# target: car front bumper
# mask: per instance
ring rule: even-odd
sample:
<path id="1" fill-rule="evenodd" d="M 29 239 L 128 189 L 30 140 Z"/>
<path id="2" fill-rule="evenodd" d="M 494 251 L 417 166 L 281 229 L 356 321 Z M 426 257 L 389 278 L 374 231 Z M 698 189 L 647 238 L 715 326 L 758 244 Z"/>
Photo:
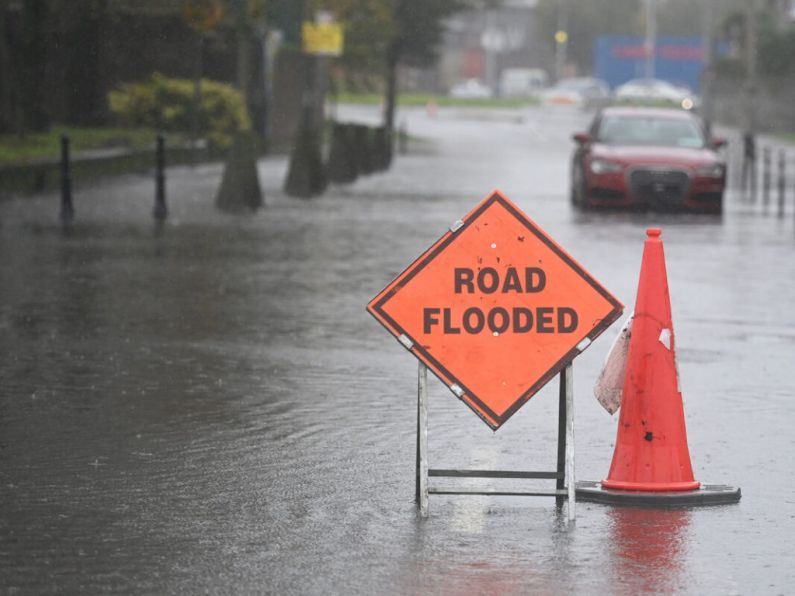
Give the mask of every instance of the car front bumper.
<path id="1" fill-rule="evenodd" d="M 725 177 L 718 178 L 699 176 L 689 170 L 678 168 L 660 168 L 640 167 L 612 173 L 597 174 L 591 173 L 586 176 L 585 193 L 589 205 L 595 207 L 652 208 L 662 210 L 720 211 L 725 184 Z"/>

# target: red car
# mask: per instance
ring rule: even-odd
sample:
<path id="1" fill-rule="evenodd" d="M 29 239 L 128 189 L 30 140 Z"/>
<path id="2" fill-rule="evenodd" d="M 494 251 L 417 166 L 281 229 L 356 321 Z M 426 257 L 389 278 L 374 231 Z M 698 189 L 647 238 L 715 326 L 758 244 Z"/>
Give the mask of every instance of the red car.
<path id="1" fill-rule="evenodd" d="M 573 135 L 577 145 L 573 157 L 571 175 L 571 197 L 574 205 L 582 208 L 611 207 L 649 208 L 665 210 L 676 209 L 716 213 L 721 212 L 726 178 L 726 163 L 716 152 L 725 144 L 725 140 L 709 137 L 702 120 L 690 112 L 673 109 L 631 107 L 607 107 L 596 115 L 588 132 Z"/>

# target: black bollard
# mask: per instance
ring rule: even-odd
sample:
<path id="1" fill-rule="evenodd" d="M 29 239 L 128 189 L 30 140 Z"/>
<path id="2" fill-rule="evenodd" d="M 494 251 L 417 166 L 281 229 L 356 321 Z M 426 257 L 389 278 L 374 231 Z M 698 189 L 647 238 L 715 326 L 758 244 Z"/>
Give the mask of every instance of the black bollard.
<path id="1" fill-rule="evenodd" d="M 215 200 L 216 207 L 222 211 L 233 213 L 253 212 L 263 206 L 264 202 L 257 167 L 257 141 L 255 133 L 250 130 L 236 132 L 228 156 L 221 182 Z"/>
<path id="2" fill-rule="evenodd" d="M 328 181 L 339 184 L 344 184 L 353 182 L 357 176 L 357 172 L 355 160 L 355 153 L 349 131 L 350 125 L 335 123 L 333 126 L 327 167 Z"/>
<path id="3" fill-rule="evenodd" d="M 736 178 L 737 186 L 743 198 L 747 198 L 745 195 L 747 188 L 747 182 L 746 159 L 743 139 L 741 138 L 736 148 L 735 159 L 737 163 L 736 168 Z"/>
<path id="4" fill-rule="evenodd" d="M 351 123 L 343 125 L 343 133 L 348 159 L 347 159 L 351 174 L 354 180 L 361 174 L 359 163 L 359 158 L 356 143 L 357 138 L 356 135 L 356 125 Z"/>
<path id="5" fill-rule="evenodd" d="M 756 159 L 756 142 L 755 137 L 751 132 L 746 132 L 743 136 L 743 157 L 741 182 L 743 192 L 746 198 L 752 202 L 756 201 L 756 180 L 757 176 Z"/>
<path id="6" fill-rule="evenodd" d="M 152 212 L 157 221 L 162 221 L 168 217 L 168 207 L 166 207 L 166 142 L 162 135 L 157 135 L 157 143 L 155 146 L 155 207 Z"/>
<path id="7" fill-rule="evenodd" d="M 357 166 L 358 172 L 362 175 L 368 175 L 373 173 L 375 169 L 371 128 L 365 125 L 357 124 L 354 127 L 354 136 L 357 155 Z"/>
<path id="8" fill-rule="evenodd" d="M 780 148 L 778 156 L 778 216 L 782 217 L 784 213 L 784 209 L 786 189 L 786 151 Z"/>
<path id="9" fill-rule="evenodd" d="M 741 138 L 734 144 L 732 153 L 732 169 L 734 181 L 734 187 L 743 193 L 744 189 L 743 157 L 742 140 Z"/>
<path id="10" fill-rule="evenodd" d="M 408 135 L 406 122 L 402 121 L 400 125 L 398 136 L 398 150 L 401 155 L 404 155 L 408 153 Z"/>
<path id="11" fill-rule="evenodd" d="M 165 144 L 163 134 L 158 134 L 156 142 L 155 164 L 156 166 L 156 187 L 155 202 L 153 212 L 154 218 L 158 221 L 166 220 L 168 213 L 165 194 Z"/>
<path id="12" fill-rule="evenodd" d="M 763 204 L 766 208 L 770 199 L 771 177 L 771 151 L 770 147 L 765 147 L 763 150 L 763 178 L 762 182 L 763 186 Z"/>
<path id="13" fill-rule="evenodd" d="M 392 136 L 386 127 L 375 127 L 370 135 L 372 135 L 373 171 L 383 171 L 389 169 L 393 157 L 392 152 Z"/>
<path id="14" fill-rule="evenodd" d="M 74 211 L 72 199 L 71 184 L 69 147 L 70 143 L 68 135 L 61 136 L 61 201 L 60 220 L 62 224 L 66 225 L 71 224 L 74 218 Z"/>
<path id="15" fill-rule="evenodd" d="M 289 196 L 303 198 L 310 198 L 320 195 L 325 191 L 328 181 L 325 165 L 323 161 L 320 132 L 307 126 L 300 126 L 291 153 L 286 180 L 284 186 L 285 193 Z"/>

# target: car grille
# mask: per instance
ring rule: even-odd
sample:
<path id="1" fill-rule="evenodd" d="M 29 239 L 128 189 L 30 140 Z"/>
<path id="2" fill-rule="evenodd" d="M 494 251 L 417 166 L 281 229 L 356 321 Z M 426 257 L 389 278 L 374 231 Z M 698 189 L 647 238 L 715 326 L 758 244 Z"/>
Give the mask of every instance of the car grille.
<path id="1" fill-rule="evenodd" d="M 632 171 L 630 175 L 630 188 L 633 195 L 638 201 L 647 202 L 659 207 L 673 207 L 681 205 L 684 201 L 688 191 L 691 176 L 684 170 L 640 168 Z"/>

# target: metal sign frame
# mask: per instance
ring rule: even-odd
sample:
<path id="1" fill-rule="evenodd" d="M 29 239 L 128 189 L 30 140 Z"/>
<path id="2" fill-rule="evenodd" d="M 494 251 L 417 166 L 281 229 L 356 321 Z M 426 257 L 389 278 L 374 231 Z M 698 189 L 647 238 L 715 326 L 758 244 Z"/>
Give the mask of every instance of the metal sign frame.
<path id="1" fill-rule="evenodd" d="M 573 372 L 571 362 L 560 371 L 557 455 L 557 469 L 553 471 L 521 471 L 434 469 L 429 467 L 428 446 L 428 367 L 419 360 L 418 372 L 417 435 L 415 500 L 421 517 L 428 517 L 429 501 L 430 494 L 451 495 L 517 496 L 552 496 L 556 498 L 556 504 L 561 507 L 564 500 L 568 500 L 567 520 L 571 522 L 575 520 L 576 499 L 575 494 L 573 393 Z M 536 479 L 556 479 L 556 489 L 541 489 L 522 491 L 443 489 L 429 487 L 429 477 L 471 478 Z"/>

